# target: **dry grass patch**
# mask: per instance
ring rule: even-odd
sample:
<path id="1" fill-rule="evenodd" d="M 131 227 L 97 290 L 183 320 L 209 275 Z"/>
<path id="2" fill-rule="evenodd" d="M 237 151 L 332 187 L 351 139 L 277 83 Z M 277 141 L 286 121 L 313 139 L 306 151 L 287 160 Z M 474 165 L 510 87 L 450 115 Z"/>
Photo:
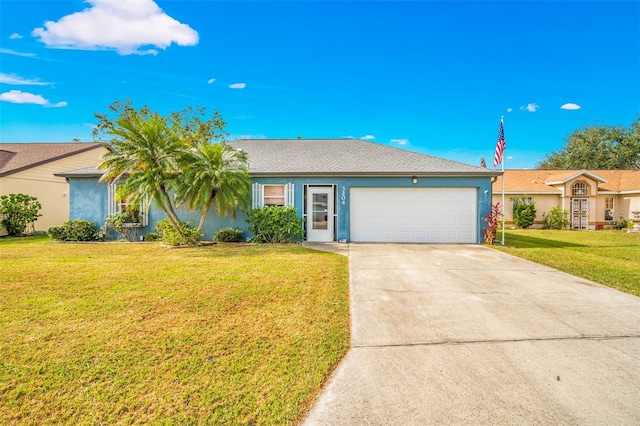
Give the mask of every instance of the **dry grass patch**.
<path id="1" fill-rule="evenodd" d="M 56 244 L 42 238 L 0 239 L 0 310 L 0 423 L 40 424 L 53 423 L 108 424 L 131 423 L 177 423 L 284 424 L 298 420 L 348 347 L 348 281 L 347 258 L 333 254 L 312 251 L 297 245 L 268 246 L 220 245 L 174 250 L 148 244 Z"/>
<path id="2" fill-rule="evenodd" d="M 505 236 L 505 246 L 495 245 L 493 247 L 504 252 L 609 286 L 628 293 L 640 296 L 640 234 L 635 234 L 613 230 L 585 231 L 520 229 L 516 230 L 507 230 Z"/>

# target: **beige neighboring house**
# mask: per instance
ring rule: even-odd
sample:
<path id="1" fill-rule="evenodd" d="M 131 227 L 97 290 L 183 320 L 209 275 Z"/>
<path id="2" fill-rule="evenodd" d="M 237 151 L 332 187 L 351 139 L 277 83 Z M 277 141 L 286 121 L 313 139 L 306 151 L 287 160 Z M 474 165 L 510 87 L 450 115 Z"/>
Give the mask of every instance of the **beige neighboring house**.
<path id="1" fill-rule="evenodd" d="M 593 229 L 611 226 L 615 220 L 634 218 L 633 211 L 640 211 L 640 170 L 504 170 L 505 202 L 504 211 L 506 225 L 513 224 L 513 199 L 520 197 L 527 199 L 534 199 L 537 215 L 533 227 L 542 228 L 543 220 L 543 213 L 549 212 L 553 207 L 557 206 L 568 211 L 572 229 Z M 502 194 L 502 175 L 493 184 L 493 203 L 501 202 Z"/>
<path id="2" fill-rule="evenodd" d="M 93 166 L 99 163 L 102 155 L 107 152 L 107 148 L 101 143 L 0 143 L 0 195 L 8 195 L 12 193 L 22 193 L 36 197 L 42 205 L 41 217 L 34 223 L 36 231 L 45 231 L 51 226 L 59 225 L 69 219 L 69 185 L 64 177 L 56 177 L 53 173 Z M 0 224 L 0 235 L 6 235 L 6 229 Z"/>

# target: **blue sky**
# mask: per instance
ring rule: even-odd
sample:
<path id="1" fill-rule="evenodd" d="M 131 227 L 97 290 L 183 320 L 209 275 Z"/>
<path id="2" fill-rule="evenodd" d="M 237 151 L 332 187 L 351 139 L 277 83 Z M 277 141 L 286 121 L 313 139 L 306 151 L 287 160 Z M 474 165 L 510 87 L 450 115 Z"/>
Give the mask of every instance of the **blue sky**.
<path id="1" fill-rule="evenodd" d="M 327 138 L 354 137 L 476 165 L 483 156 L 491 168 L 500 118 L 505 115 L 506 168 L 532 168 L 547 153 L 561 148 L 570 132 L 595 123 L 629 126 L 640 112 L 640 1 L 524 1 L 307 2 L 253 2 L 116 0 L 60 1 L 0 0 L 0 142 L 47 142 L 90 141 L 95 112 L 105 112 L 112 101 L 128 99 L 164 113 L 191 105 L 220 110 L 232 138 Z"/>

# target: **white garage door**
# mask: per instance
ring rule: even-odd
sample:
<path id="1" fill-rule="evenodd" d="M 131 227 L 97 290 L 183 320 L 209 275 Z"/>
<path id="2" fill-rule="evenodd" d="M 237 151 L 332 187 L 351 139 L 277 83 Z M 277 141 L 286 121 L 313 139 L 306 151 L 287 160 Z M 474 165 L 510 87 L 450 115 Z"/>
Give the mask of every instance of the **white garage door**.
<path id="1" fill-rule="evenodd" d="M 475 188 L 350 188 L 350 239 L 354 242 L 417 242 L 440 243 L 477 243 L 477 208 Z"/>

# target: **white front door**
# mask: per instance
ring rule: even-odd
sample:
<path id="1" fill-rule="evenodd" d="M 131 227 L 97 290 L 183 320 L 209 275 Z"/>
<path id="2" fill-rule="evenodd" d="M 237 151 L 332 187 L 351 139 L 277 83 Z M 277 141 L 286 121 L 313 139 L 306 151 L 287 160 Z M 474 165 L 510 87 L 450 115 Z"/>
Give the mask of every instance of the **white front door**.
<path id="1" fill-rule="evenodd" d="M 333 187 L 308 187 L 307 198 L 307 241 L 326 242 L 333 241 L 334 227 L 334 218 L 333 216 L 334 204 Z"/>

